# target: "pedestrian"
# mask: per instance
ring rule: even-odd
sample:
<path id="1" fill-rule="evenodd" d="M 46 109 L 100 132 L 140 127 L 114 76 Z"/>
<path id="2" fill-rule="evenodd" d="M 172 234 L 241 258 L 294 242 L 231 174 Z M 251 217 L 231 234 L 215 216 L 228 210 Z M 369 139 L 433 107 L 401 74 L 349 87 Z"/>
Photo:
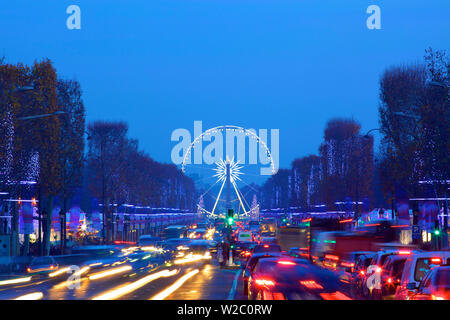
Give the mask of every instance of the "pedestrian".
<path id="1" fill-rule="evenodd" d="M 227 243 L 224 243 L 223 254 L 223 258 L 225 262 L 225 264 L 227 264 L 229 259 L 229 247 Z"/>
<path id="2" fill-rule="evenodd" d="M 223 268 L 224 263 L 223 250 L 222 245 L 220 245 L 218 246 L 217 255 L 218 261 L 220 265 L 220 268 Z"/>

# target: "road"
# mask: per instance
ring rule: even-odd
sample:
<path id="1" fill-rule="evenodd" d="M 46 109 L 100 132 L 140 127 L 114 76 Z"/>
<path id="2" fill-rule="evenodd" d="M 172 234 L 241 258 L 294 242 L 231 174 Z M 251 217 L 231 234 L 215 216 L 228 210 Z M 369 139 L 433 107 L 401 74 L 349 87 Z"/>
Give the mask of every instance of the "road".
<path id="1" fill-rule="evenodd" d="M 234 291 L 237 286 L 238 279 L 236 275 L 239 270 L 221 269 L 213 259 L 202 265 L 195 263 L 189 263 L 180 266 L 168 264 L 161 265 L 154 268 L 147 268 L 137 269 L 131 264 L 124 263 L 120 265 L 92 268 L 82 273 L 78 281 L 69 281 L 70 273 L 65 272 L 52 278 L 47 274 L 32 276 L 31 280 L 25 283 L 4 285 L 0 285 L 0 299 L 14 299 L 35 293 L 37 298 L 42 293 L 41 299 L 60 300 L 85 299 L 122 299 L 145 300 L 154 298 L 158 299 L 207 300 L 225 300 L 237 296 Z M 98 278 L 94 278 L 102 273 L 110 272 L 114 270 L 118 273 Z M 61 265 L 60 269 L 66 267 Z"/>
<path id="2" fill-rule="evenodd" d="M 215 259 L 211 260 L 180 264 L 176 264 L 173 259 L 159 264 L 150 262 L 148 266 L 143 267 L 139 264 L 126 262 L 119 260 L 115 263 L 81 269 L 79 279 L 70 278 L 70 273 L 64 272 L 51 278 L 48 274 L 32 276 L 30 281 L 19 284 L 0 285 L 0 299 L 16 299 L 20 297 L 29 299 L 70 300 L 89 300 L 93 299 L 110 300 L 122 299 L 129 300 L 169 299 L 178 300 L 244 300 L 248 299 L 243 294 L 242 270 L 236 269 L 220 268 Z M 67 266 L 60 266 L 60 270 L 65 268 Z"/>

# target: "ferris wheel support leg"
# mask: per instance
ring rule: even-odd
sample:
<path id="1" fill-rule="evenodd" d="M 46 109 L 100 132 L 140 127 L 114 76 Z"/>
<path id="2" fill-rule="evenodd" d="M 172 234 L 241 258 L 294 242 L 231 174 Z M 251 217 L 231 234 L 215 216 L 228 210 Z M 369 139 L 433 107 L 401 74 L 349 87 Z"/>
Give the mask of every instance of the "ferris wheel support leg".
<path id="1" fill-rule="evenodd" d="M 213 215 L 215 210 L 215 209 L 220 198 L 223 188 L 225 184 L 225 180 L 224 180 L 221 187 L 217 198 L 214 205 L 212 212 Z"/>

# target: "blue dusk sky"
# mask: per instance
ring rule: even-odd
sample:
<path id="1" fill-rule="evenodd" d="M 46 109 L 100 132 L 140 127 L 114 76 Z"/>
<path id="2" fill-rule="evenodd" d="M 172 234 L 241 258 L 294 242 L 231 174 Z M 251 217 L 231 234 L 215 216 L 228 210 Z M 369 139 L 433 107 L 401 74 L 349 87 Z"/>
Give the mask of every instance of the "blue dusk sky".
<path id="1" fill-rule="evenodd" d="M 450 1 L 438 0 L 235 0 L 39 0 L 3 1 L 0 7 L 0 56 L 4 56 L 7 62 L 32 64 L 36 59 L 51 58 L 61 78 L 75 78 L 81 83 L 88 120 L 122 120 L 128 123 L 131 137 L 139 139 L 141 148 L 158 161 L 170 163 L 170 152 L 175 143 L 170 141 L 171 132 L 178 127 L 193 130 L 194 120 L 202 120 L 204 129 L 219 125 L 230 124 L 251 128 L 280 129 L 280 167 L 288 167 L 295 158 L 318 152 L 326 122 L 333 117 L 351 117 L 361 123 L 363 133 L 378 126 L 378 81 L 385 68 L 396 64 L 420 62 L 427 47 L 450 50 Z M 76 3 L 81 9 L 81 30 L 69 30 L 66 26 L 66 7 Z M 381 30 L 369 30 L 366 26 L 368 5 L 378 5 L 381 9 Z"/>

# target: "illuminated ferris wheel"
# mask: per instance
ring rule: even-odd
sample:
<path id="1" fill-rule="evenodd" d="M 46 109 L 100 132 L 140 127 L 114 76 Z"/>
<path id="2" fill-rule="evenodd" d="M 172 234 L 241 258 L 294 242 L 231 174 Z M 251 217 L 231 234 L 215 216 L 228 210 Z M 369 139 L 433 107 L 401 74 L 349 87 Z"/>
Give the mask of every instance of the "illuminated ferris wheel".
<path id="1" fill-rule="evenodd" d="M 253 208 L 246 202 L 246 194 L 242 193 L 241 188 L 246 185 L 249 191 L 253 190 L 256 191 L 250 184 L 245 181 L 255 170 L 258 164 L 245 164 L 245 161 L 237 160 L 232 156 L 226 155 L 217 159 L 213 163 L 205 165 L 191 164 L 190 159 L 195 147 L 204 141 L 210 141 L 213 135 L 216 139 L 219 134 L 222 138 L 227 134 L 244 137 L 244 143 L 246 138 L 253 143 L 253 146 L 257 144 L 266 158 L 269 171 L 272 175 L 276 173 L 275 164 L 270 151 L 265 141 L 258 136 L 255 131 L 232 125 L 225 125 L 212 128 L 207 130 L 193 140 L 193 141 L 184 153 L 181 169 L 183 173 L 188 174 L 202 170 L 202 181 L 206 181 L 208 186 L 207 190 L 200 196 L 201 200 L 205 196 L 210 196 L 215 204 L 209 210 L 203 207 L 199 204 L 199 211 L 205 214 L 209 217 L 217 217 L 221 216 L 221 208 L 230 209 L 237 202 L 237 213 L 241 216 L 248 216 Z M 212 192 L 213 188 L 217 188 L 220 184 L 219 192 Z"/>

